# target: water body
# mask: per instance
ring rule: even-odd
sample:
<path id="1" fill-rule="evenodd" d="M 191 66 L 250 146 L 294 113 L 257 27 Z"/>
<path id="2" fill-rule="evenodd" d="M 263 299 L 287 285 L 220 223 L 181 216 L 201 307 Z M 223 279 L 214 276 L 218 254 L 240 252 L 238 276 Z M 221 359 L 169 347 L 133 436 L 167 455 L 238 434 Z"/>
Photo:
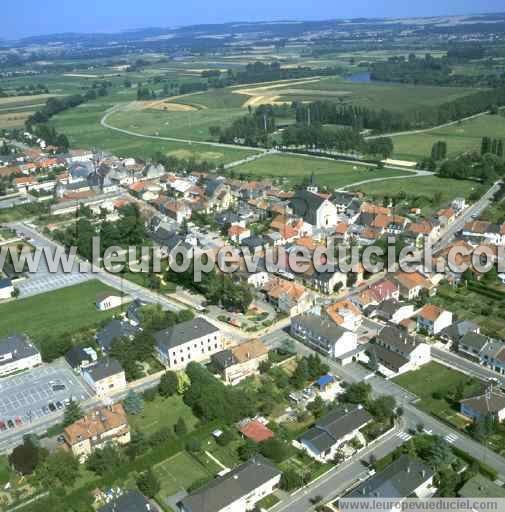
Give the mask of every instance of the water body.
<path id="1" fill-rule="evenodd" d="M 365 72 L 361 72 L 355 73 L 347 77 L 347 80 L 356 83 L 367 83 L 371 81 L 371 73 L 367 71 Z"/>

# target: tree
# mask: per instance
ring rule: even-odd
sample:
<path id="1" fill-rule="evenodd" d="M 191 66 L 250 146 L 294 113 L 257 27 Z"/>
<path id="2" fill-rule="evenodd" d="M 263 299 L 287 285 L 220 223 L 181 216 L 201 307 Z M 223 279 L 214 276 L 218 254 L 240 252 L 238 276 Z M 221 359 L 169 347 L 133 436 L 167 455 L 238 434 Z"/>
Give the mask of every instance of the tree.
<path id="1" fill-rule="evenodd" d="M 356 404 L 364 404 L 368 403 L 371 392 L 371 385 L 364 382 L 354 383 L 350 385 L 346 388 L 345 392 L 342 397 L 345 402 Z"/>
<path id="2" fill-rule="evenodd" d="M 435 469 L 444 464 L 449 466 L 455 459 L 454 453 L 452 451 L 448 443 L 443 439 L 439 437 L 436 437 L 433 442 L 429 450 L 428 460 Z"/>
<path id="3" fill-rule="evenodd" d="M 324 414 L 326 407 L 324 401 L 321 397 L 320 395 L 317 395 L 315 399 L 307 405 L 307 410 L 311 412 L 314 416 L 316 419 L 320 417 Z"/>
<path id="4" fill-rule="evenodd" d="M 304 485 L 304 479 L 302 475 L 297 471 L 290 468 L 283 472 L 280 483 L 280 488 L 288 492 L 301 487 Z"/>
<path id="5" fill-rule="evenodd" d="M 239 458 L 243 461 L 247 461 L 256 454 L 257 454 L 259 449 L 258 445 L 254 442 L 250 440 L 246 440 L 242 445 L 240 445 L 237 451 Z"/>
<path id="6" fill-rule="evenodd" d="M 149 469 L 140 474 L 136 482 L 141 493 L 150 498 L 154 498 L 158 493 L 162 489 L 159 481 L 154 473 L 150 467 Z"/>
<path id="7" fill-rule="evenodd" d="M 291 377 L 291 381 L 293 385 L 296 389 L 302 389 L 305 385 L 309 378 L 309 374 L 307 361 L 304 359 L 299 360 L 296 368 Z"/>
<path id="8" fill-rule="evenodd" d="M 193 438 L 192 438 L 187 441 L 186 446 L 187 451 L 191 453 L 195 453 L 201 451 L 201 444 L 200 440 Z"/>
<path id="9" fill-rule="evenodd" d="M 64 414 L 63 422 L 63 426 L 68 426 L 74 423 L 80 419 L 84 416 L 79 404 L 72 399 L 71 399 L 66 408 Z"/>
<path id="10" fill-rule="evenodd" d="M 277 463 L 284 461 L 290 454 L 290 447 L 286 442 L 276 438 L 272 438 L 260 444 L 260 451 L 262 455 L 268 458 Z"/>
<path id="11" fill-rule="evenodd" d="M 48 486 L 54 486 L 55 483 L 58 483 L 65 487 L 71 487 L 75 482 L 79 473 L 79 460 L 70 452 L 58 449 L 47 457 L 45 461 L 37 472 L 41 475 L 41 479 Z"/>
<path id="12" fill-rule="evenodd" d="M 141 413 L 144 408 L 144 401 L 141 395 L 132 390 L 130 390 L 127 395 L 123 401 L 124 408 L 127 413 L 133 415 L 137 415 Z"/>
<path id="13" fill-rule="evenodd" d="M 176 372 L 168 371 L 162 375 L 158 388 L 159 394 L 163 397 L 167 397 L 172 396 L 177 393 L 178 385 L 178 378 Z"/>
<path id="14" fill-rule="evenodd" d="M 222 430 L 222 434 L 218 437 L 217 436 L 216 442 L 221 446 L 226 446 L 232 441 L 234 437 L 230 429 L 226 428 Z"/>
<path id="15" fill-rule="evenodd" d="M 389 420 L 394 417 L 396 405 L 396 399 L 392 396 L 381 396 L 375 400 L 371 401 L 369 405 L 369 411 L 376 419 L 380 421 Z"/>
<path id="16" fill-rule="evenodd" d="M 185 436 L 188 432 L 187 426 L 185 421 L 184 418 L 180 417 L 179 418 L 177 422 L 174 426 L 174 431 L 176 435 L 180 437 Z"/>
<path id="17" fill-rule="evenodd" d="M 121 451 L 115 446 L 111 444 L 107 444 L 102 448 L 95 449 L 86 460 L 86 466 L 88 470 L 92 471 L 101 476 L 105 475 L 108 473 L 112 472 L 123 464 L 124 458 Z"/>
<path id="18" fill-rule="evenodd" d="M 39 448 L 35 446 L 28 439 L 22 444 L 17 446 L 11 453 L 8 458 L 10 466 L 13 466 L 15 470 L 23 475 L 29 475 L 33 473 L 37 466 L 41 461 L 43 454 Z"/>

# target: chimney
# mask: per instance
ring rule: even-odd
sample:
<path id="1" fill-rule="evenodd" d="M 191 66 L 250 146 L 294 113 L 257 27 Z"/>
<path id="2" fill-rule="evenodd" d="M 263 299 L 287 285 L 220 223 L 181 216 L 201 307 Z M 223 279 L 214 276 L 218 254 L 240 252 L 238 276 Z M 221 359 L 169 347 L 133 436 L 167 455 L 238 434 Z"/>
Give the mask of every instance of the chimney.
<path id="1" fill-rule="evenodd" d="M 406 469 L 406 471 L 409 475 L 411 471 L 411 468 L 409 464 Z"/>

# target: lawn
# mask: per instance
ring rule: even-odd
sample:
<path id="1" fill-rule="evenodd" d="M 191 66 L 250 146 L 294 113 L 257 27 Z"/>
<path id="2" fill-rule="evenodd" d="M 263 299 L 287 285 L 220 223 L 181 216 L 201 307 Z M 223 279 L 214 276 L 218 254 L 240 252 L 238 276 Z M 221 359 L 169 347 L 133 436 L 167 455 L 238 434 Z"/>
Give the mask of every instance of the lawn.
<path id="1" fill-rule="evenodd" d="M 4 485 L 5 484 L 10 480 L 11 474 L 11 470 L 10 466 L 8 462 L 7 456 L 1 456 L 0 459 L 0 485 Z"/>
<path id="2" fill-rule="evenodd" d="M 437 363 L 431 362 L 419 369 L 399 376 L 394 379 L 395 383 L 417 395 L 421 400 L 416 404 L 420 409 L 461 429 L 465 427 L 467 423 L 464 418 L 457 414 L 458 404 L 455 395 L 457 391 L 461 391 L 461 398 L 475 396 L 484 390 L 483 383 L 476 379 Z"/>
<path id="3" fill-rule="evenodd" d="M 393 137 L 394 147 L 394 157 L 397 158 L 418 161 L 430 155 L 434 143 L 438 141 L 446 141 L 447 145 L 448 156 L 451 157 L 464 152 L 474 150 L 479 152 L 482 136 L 488 136 L 494 138 L 505 138 L 505 116 L 500 116 L 486 115 L 443 128 L 428 131 L 423 133 L 411 135 L 401 135 Z"/>
<path id="4" fill-rule="evenodd" d="M 134 430 L 140 431 L 147 435 L 150 435 L 164 427 L 173 427 L 180 417 L 184 419 L 189 432 L 193 430 L 198 421 L 189 407 L 185 405 L 180 395 L 175 395 L 171 397 L 165 398 L 158 396 L 152 401 L 145 401 L 144 409 L 141 414 L 129 417 L 130 424 Z"/>
<path id="5" fill-rule="evenodd" d="M 386 180 L 357 186 L 354 190 L 362 192 L 367 196 L 373 200 L 380 200 L 385 197 L 392 198 L 397 198 L 396 206 L 417 207 L 422 208 L 425 215 L 437 210 L 447 205 L 456 197 L 463 197 L 468 198 L 474 189 L 480 185 L 473 181 L 458 180 L 441 178 L 434 176 L 423 176 L 410 179 Z"/>
<path id="6" fill-rule="evenodd" d="M 74 333 L 81 329 L 94 326 L 107 319 L 112 317 L 116 310 L 101 312 L 95 306 L 96 294 L 111 291 L 116 291 L 96 280 L 92 280 L 85 283 L 14 301 L 0 306 L 0 337 L 13 333 L 27 333 L 35 339 L 48 335 L 57 336 L 66 333 Z"/>
<path id="7" fill-rule="evenodd" d="M 318 185 L 327 187 L 331 189 L 342 187 L 350 184 L 369 179 L 408 175 L 412 173 L 385 169 L 376 169 L 357 164 L 349 164 L 334 160 L 329 160 L 307 156 L 287 155 L 269 155 L 251 162 L 239 166 L 234 169 L 236 174 L 248 176 L 252 178 L 263 178 L 281 179 L 291 186 L 300 183 L 304 179 L 309 179 L 313 172 Z"/>
<path id="8" fill-rule="evenodd" d="M 210 471 L 195 458 L 187 452 L 183 451 L 155 466 L 153 469 L 161 484 L 161 489 L 158 495 L 161 501 L 165 502 L 166 497 L 172 496 L 180 491 L 184 491 L 197 482 L 209 480 L 216 475 Z"/>

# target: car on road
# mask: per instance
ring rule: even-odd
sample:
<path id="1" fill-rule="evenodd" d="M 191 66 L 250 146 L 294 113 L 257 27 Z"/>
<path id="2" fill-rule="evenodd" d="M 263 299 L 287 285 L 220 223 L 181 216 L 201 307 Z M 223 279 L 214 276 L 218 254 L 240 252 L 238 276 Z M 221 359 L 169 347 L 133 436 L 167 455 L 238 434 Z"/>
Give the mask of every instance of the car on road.
<path id="1" fill-rule="evenodd" d="M 48 405 L 49 408 L 51 412 L 57 411 L 56 410 L 56 405 L 55 407 L 54 403 L 50 402 Z"/>
<path id="2" fill-rule="evenodd" d="M 0 431 L 2 431 L 2 432 L 8 429 L 7 428 L 7 427 L 4 421 L 0 421 Z"/>
<path id="3" fill-rule="evenodd" d="M 7 422 L 7 425 L 9 429 L 14 428 L 14 423 L 10 418 Z"/>
<path id="4" fill-rule="evenodd" d="M 54 384 L 52 387 L 53 392 L 62 391 L 66 389 L 66 386 L 63 384 Z"/>
<path id="5" fill-rule="evenodd" d="M 16 417 L 15 420 L 16 427 L 17 426 L 21 426 L 23 422 L 22 421 L 20 417 Z"/>
<path id="6" fill-rule="evenodd" d="M 57 409 L 62 409 L 64 406 L 62 402 L 61 401 L 57 401 L 56 404 Z"/>
<path id="7" fill-rule="evenodd" d="M 42 407 L 42 410 L 43 414 L 47 415 L 50 412 L 48 406 L 47 407 L 46 405 Z"/>

